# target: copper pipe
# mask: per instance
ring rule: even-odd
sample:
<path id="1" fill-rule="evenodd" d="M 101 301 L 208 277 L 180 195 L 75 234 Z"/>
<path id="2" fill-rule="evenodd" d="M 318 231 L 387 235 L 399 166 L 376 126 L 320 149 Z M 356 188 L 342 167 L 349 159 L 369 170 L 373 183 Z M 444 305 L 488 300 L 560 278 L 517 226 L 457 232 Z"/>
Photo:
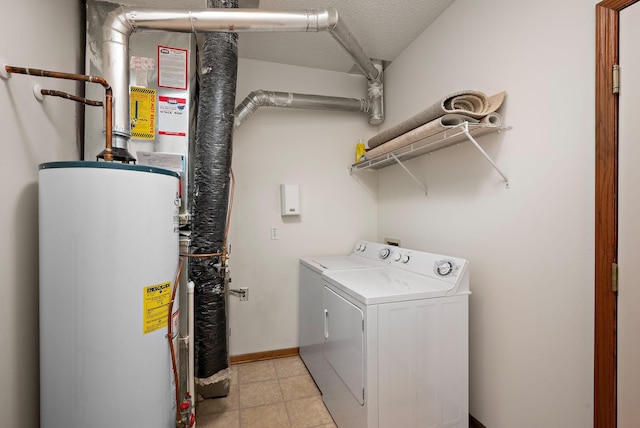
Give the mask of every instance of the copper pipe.
<path id="1" fill-rule="evenodd" d="M 181 253 L 180 255 L 181 257 L 194 258 L 202 258 L 219 257 L 223 255 L 223 253 L 211 253 L 205 254 L 185 253 Z"/>
<path id="2" fill-rule="evenodd" d="M 221 265 L 225 266 L 228 258 L 227 247 L 227 243 L 228 235 L 230 227 L 230 223 L 233 205 L 233 201 L 235 190 L 235 178 L 232 167 L 230 170 L 230 178 L 231 186 L 229 200 L 228 210 L 227 215 L 226 226 L 224 236 L 223 249 L 222 247 Z"/>
<path id="3" fill-rule="evenodd" d="M 112 89 L 109 83 L 103 77 L 43 70 L 39 69 L 27 68 L 11 66 L 5 66 L 5 70 L 9 73 L 21 74 L 62 79 L 95 83 L 102 85 L 105 89 L 105 112 L 106 118 L 105 122 L 106 146 L 104 159 L 107 161 L 113 161 L 112 144 L 112 129 L 113 125 L 112 112 L 112 106 L 113 98 Z"/>
<path id="4" fill-rule="evenodd" d="M 179 258 L 179 263 L 176 275 L 174 280 L 170 303 L 168 309 L 167 330 L 167 336 L 169 343 L 172 370 L 174 379 L 175 389 L 176 413 L 176 425 L 180 424 L 181 417 L 180 416 L 180 401 L 179 381 L 175 350 L 173 342 L 173 334 L 172 330 L 173 318 L 173 305 L 179 284 L 179 280 L 183 266 L 183 260 Z"/>
<path id="5" fill-rule="evenodd" d="M 103 106 L 104 102 L 91 100 L 77 96 L 61 91 L 55 90 L 43 89 L 39 92 L 43 95 L 55 96 L 68 99 L 74 101 L 93 106 Z"/>
<path id="6" fill-rule="evenodd" d="M 112 123 L 113 117 L 112 112 L 113 98 L 112 89 L 109 85 L 109 87 L 105 88 L 105 99 L 106 103 L 105 110 L 106 119 L 105 132 L 105 137 L 106 141 L 105 148 L 105 161 L 113 161 L 112 144 Z"/>

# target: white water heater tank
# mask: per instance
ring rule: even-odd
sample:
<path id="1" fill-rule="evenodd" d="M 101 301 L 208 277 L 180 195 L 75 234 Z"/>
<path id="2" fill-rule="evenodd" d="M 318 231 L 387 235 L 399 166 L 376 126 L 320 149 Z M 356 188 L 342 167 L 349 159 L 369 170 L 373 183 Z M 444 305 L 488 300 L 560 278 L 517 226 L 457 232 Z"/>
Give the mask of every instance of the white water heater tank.
<path id="1" fill-rule="evenodd" d="M 56 162 L 41 165 L 39 174 L 40 352 L 40 394 L 41 428 L 175 428 L 175 393 L 168 340 L 168 305 L 179 260 L 178 221 L 178 174 L 163 169 L 106 162 Z M 171 318 L 177 323 L 178 307 L 175 301 Z"/>

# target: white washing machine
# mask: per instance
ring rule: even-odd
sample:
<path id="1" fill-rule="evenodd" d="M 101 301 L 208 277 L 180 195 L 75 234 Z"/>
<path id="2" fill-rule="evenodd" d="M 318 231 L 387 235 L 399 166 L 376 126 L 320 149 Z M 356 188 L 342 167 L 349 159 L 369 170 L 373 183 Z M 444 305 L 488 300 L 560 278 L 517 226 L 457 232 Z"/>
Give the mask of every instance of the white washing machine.
<path id="1" fill-rule="evenodd" d="M 462 259 L 375 244 L 376 253 L 367 252 L 363 256 L 375 262 L 375 268 L 324 271 L 321 275 L 320 293 L 316 289 L 315 303 L 305 302 L 312 322 L 317 325 L 317 312 L 321 312 L 322 342 L 318 354 L 322 359 L 312 374 L 322 393 L 324 401 L 339 428 L 384 428 L 393 427 L 468 428 L 468 305 L 469 285 L 468 262 Z M 301 291 L 301 300 L 310 295 Z"/>

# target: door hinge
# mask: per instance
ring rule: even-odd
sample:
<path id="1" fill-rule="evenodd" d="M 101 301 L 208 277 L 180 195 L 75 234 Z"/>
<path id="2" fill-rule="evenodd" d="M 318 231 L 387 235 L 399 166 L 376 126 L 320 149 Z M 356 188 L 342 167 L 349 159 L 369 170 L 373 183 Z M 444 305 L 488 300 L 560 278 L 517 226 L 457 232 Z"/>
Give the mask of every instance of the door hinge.
<path id="1" fill-rule="evenodd" d="M 617 263 L 612 263 L 612 291 L 616 293 L 618 292 L 618 267 Z"/>
<path id="2" fill-rule="evenodd" d="M 620 90 L 620 84 L 619 80 L 620 74 L 620 68 L 618 64 L 613 65 L 612 76 L 612 93 L 617 94 L 619 94 Z"/>

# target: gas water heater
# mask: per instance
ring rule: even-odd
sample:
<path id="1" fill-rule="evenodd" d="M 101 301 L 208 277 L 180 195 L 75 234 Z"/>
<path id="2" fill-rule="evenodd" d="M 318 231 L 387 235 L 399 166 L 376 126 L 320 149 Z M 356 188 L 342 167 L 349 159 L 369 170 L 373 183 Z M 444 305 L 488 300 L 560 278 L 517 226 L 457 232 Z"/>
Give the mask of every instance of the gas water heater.
<path id="1" fill-rule="evenodd" d="M 40 330 L 41 428 L 112 428 L 116 427 L 175 428 L 176 415 L 175 388 L 167 336 L 170 319 L 177 324 L 178 304 L 174 301 L 171 317 L 169 311 L 172 288 L 179 262 L 178 219 L 180 202 L 178 173 L 154 167 L 114 163 L 85 161 L 45 163 L 39 168 L 40 287 Z"/>

